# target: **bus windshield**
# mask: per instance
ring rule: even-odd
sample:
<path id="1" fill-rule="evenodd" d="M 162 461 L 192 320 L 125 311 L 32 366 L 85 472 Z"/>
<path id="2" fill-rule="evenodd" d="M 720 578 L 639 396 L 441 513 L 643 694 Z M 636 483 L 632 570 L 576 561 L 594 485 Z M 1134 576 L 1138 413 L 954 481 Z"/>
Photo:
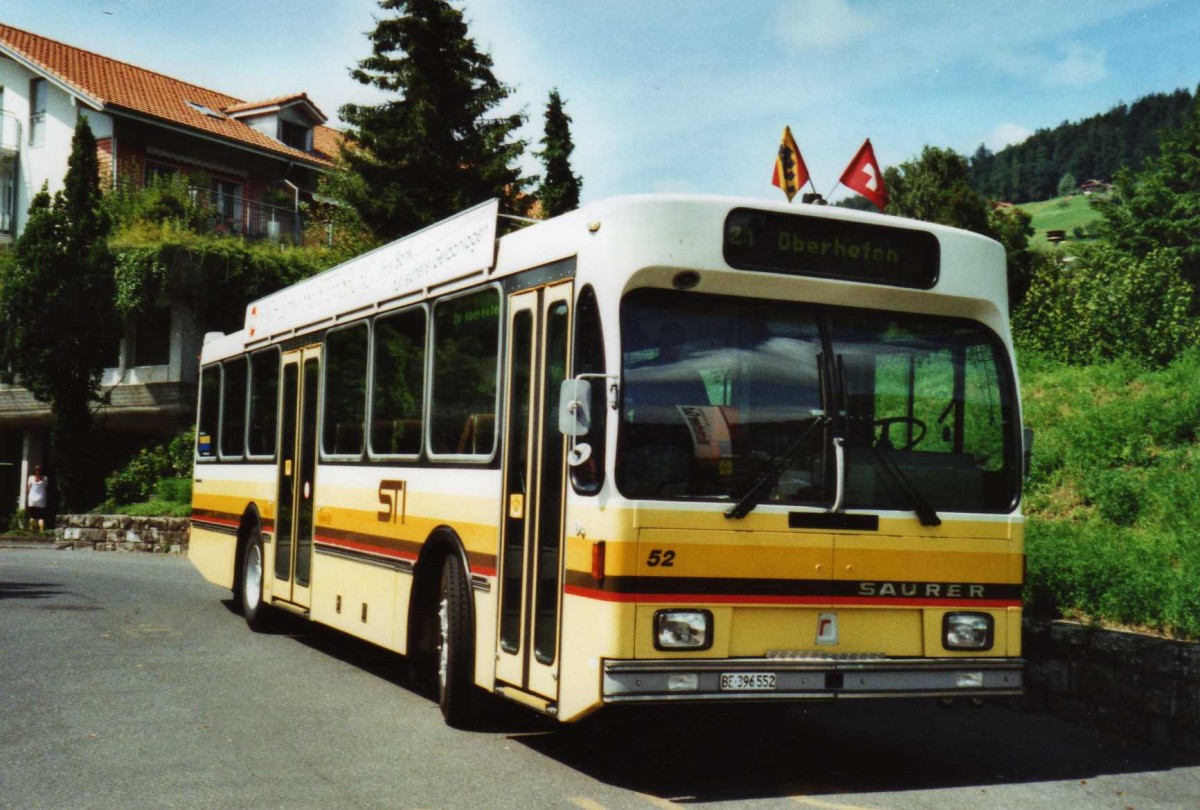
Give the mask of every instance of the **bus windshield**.
<path id="1" fill-rule="evenodd" d="M 938 510 L 1006 513 L 1014 506 L 1019 479 L 1011 377 L 1003 348 L 993 334 L 980 324 L 959 319 L 641 289 L 626 296 L 621 309 L 623 387 L 616 484 L 627 497 L 665 499 L 739 499 L 771 470 L 772 487 L 763 502 L 823 506 L 832 504 L 837 483 L 832 441 L 839 436 L 845 449 L 844 504 L 847 508 L 913 510 L 915 497 Z"/>

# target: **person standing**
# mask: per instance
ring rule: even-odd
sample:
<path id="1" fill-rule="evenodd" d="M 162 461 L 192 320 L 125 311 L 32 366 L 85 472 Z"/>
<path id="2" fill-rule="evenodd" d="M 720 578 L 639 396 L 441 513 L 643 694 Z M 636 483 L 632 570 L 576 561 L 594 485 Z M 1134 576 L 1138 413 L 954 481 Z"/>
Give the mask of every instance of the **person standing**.
<path id="1" fill-rule="evenodd" d="M 45 531 L 45 520 L 48 501 L 48 477 L 43 474 L 43 468 L 38 464 L 27 481 L 26 502 L 26 513 L 31 529 L 36 526 L 38 531 Z"/>

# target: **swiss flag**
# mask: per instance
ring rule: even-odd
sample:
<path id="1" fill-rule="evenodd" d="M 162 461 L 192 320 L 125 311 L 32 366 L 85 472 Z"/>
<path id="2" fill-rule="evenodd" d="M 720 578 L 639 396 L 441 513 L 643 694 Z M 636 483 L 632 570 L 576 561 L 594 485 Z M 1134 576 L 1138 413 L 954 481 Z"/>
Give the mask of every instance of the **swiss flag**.
<path id="1" fill-rule="evenodd" d="M 882 211 L 886 208 L 889 199 L 880 168 L 875 156 L 869 139 L 866 139 L 840 178 L 842 184 L 865 197 Z"/>

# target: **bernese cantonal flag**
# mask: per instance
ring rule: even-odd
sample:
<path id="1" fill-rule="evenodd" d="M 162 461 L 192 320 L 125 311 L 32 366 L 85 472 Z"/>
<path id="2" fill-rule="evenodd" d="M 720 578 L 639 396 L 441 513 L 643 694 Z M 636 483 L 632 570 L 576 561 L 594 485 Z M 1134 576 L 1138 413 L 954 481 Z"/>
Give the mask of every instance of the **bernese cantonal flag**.
<path id="1" fill-rule="evenodd" d="M 807 168 L 788 126 L 785 127 L 775 163 L 772 184 L 784 191 L 790 203 L 798 191 L 809 181 L 809 174 Z"/>
<path id="2" fill-rule="evenodd" d="M 875 156 L 869 139 L 866 139 L 840 178 L 842 184 L 865 197 L 882 211 L 886 208 L 889 198 L 880 168 Z"/>

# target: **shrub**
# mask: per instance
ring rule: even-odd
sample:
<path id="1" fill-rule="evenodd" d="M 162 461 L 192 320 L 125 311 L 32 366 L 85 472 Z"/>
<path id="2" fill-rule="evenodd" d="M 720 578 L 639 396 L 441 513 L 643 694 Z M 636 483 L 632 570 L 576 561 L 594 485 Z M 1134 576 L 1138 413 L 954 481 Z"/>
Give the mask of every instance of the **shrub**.
<path id="1" fill-rule="evenodd" d="M 188 478 L 165 478 L 156 483 L 154 495 L 154 499 L 172 503 L 190 504 L 192 492 L 192 480 Z"/>
<path id="2" fill-rule="evenodd" d="M 1183 636 L 1200 637 L 1200 579 L 1194 575 L 1200 562 L 1200 550 L 1188 547 L 1175 534 L 1119 527 L 1096 520 L 1080 524 L 1063 521 L 1033 521 L 1027 531 L 1028 575 L 1025 600 L 1031 613 L 1044 616 L 1065 615 L 1149 628 Z"/>
<path id="3" fill-rule="evenodd" d="M 190 500 L 190 480 L 193 462 L 194 430 L 190 429 L 164 443 L 150 448 L 144 448 L 123 467 L 108 477 L 105 482 L 108 506 L 146 502 L 156 491 L 156 487 L 165 479 L 176 479 L 187 478 Z M 180 484 L 167 484 L 168 489 L 174 487 L 174 495 L 180 494 Z"/>
<path id="4" fill-rule="evenodd" d="M 1067 366 L 1036 355 L 1022 354 L 1024 418 L 1036 430 L 1032 476 L 1026 488 L 1028 578 L 1026 594 L 1029 609 L 1036 613 L 1073 615 L 1112 623 L 1138 625 L 1180 635 L 1200 636 L 1200 539 L 1192 529 L 1200 520 L 1200 446 L 1196 442 L 1200 403 L 1193 381 L 1200 376 L 1200 352 L 1191 349 L 1164 368 L 1148 370 L 1125 358 L 1089 366 Z"/>
<path id="5" fill-rule="evenodd" d="M 146 502 L 117 507 L 110 511 L 114 514 L 120 514 L 139 517 L 188 517 L 192 514 L 190 504 L 176 503 L 153 499 Z"/>
<path id="6" fill-rule="evenodd" d="M 1019 346 L 1071 364 L 1086 364 L 1114 358 L 1127 358 L 1146 367 L 1164 365 L 1188 346 L 1193 345 L 1200 334 L 1196 321 L 1189 313 L 1193 296 L 1192 286 L 1181 276 L 1181 260 L 1170 251 L 1156 250 L 1139 259 L 1103 244 L 1077 247 L 1075 261 L 1067 265 L 1049 261 L 1039 267 L 1021 306 L 1014 312 L 1013 333 Z"/>

